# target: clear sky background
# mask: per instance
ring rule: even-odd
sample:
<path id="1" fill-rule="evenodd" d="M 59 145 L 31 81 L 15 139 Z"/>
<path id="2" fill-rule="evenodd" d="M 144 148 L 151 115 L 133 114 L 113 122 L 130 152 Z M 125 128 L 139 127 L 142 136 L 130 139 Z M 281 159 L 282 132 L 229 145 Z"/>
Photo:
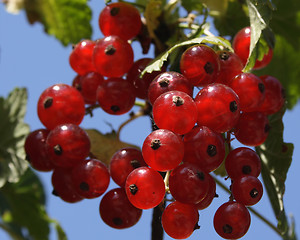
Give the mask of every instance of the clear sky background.
<path id="1" fill-rule="evenodd" d="M 39 96 L 47 87 L 57 83 L 71 83 L 76 74 L 72 70 L 69 65 L 68 59 L 72 46 L 64 47 L 53 37 L 45 34 L 41 24 L 29 25 L 23 11 L 18 15 L 7 14 L 2 3 L 0 9 L 0 96 L 6 97 L 15 87 L 26 87 L 29 95 L 27 114 L 25 120 L 30 126 L 32 131 L 43 127 L 37 116 L 36 107 Z M 101 198 L 86 200 L 73 204 L 69 204 L 52 195 L 51 173 L 38 173 L 45 187 L 47 199 L 47 210 L 50 216 L 60 222 L 70 240 L 79 240 L 83 239 L 92 240 L 108 239 L 112 240 L 127 239 L 133 240 L 150 239 L 151 231 L 151 220 L 152 210 L 144 211 L 140 221 L 134 227 L 124 230 L 116 230 L 105 225 L 100 218 L 98 209 Z M 286 192 L 284 199 L 287 214 L 294 214 L 298 234 L 300 234 L 299 179 L 300 140 L 299 133 L 300 107 L 299 103 L 293 110 L 286 113 L 284 119 L 285 128 L 284 137 L 285 142 L 293 142 L 295 146 L 294 157 L 286 182 Z M 214 213 L 221 204 L 228 200 L 228 194 L 218 187 L 217 192 L 220 197 L 214 200 L 209 208 L 200 212 L 200 229 L 194 232 L 189 240 L 204 239 L 216 240 L 221 239 L 214 231 L 212 222 Z M 150 132 L 150 123 L 146 117 L 141 117 L 124 128 L 121 134 L 121 140 L 141 146 L 145 138 Z M 117 129 L 120 123 L 128 118 L 126 114 L 122 116 L 111 116 L 105 113 L 101 109 L 97 109 L 93 118 L 86 117 L 81 125 L 85 128 L 95 128 L 104 133 L 112 131 L 106 122 L 112 123 L 113 129 Z M 279 240 L 281 238 L 252 214 L 252 221 L 249 231 L 242 239 L 246 240 L 261 239 Z M 104 5 L 104 1 L 91 0 L 89 3 L 93 11 L 92 23 L 94 31 L 92 40 L 102 37 L 98 25 L 98 16 Z M 266 193 L 260 202 L 254 208 L 275 223 L 275 218 Z M 134 45 L 135 53 L 135 59 L 141 58 L 141 47 L 137 44 Z M 0 231 L 0 240 L 9 240 L 8 236 Z M 49 239 L 53 240 L 57 239 L 53 230 Z M 112 180 L 109 189 L 116 187 Z M 172 239 L 166 235 L 164 239 Z"/>

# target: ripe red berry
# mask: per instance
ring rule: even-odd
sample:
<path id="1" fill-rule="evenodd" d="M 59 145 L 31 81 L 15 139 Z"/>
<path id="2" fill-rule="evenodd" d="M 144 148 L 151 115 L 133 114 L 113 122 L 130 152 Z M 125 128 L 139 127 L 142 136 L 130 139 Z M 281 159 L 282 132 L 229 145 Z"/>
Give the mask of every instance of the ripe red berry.
<path id="1" fill-rule="evenodd" d="M 102 220 L 109 226 L 113 228 L 119 229 L 123 229 L 131 227 L 136 224 L 139 220 L 142 214 L 142 210 L 135 207 L 131 204 L 127 197 L 125 190 L 122 188 L 114 188 L 106 193 L 101 200 L 99 208 L 99 212 Z"/>
<path id="2" fill-rule="evenodd" d="M 217 210 L 214 216 L 214 221 L 213 219 L 215 231 L 223 238 L 228 239 L 238 239 L 245 235 L 249 228 L 251 220 L 249 212 L 247 208 L 242 204 L 234 201 L 230 201 L 221 205 Z"/>
<path id="3" fill-rule="evenodd" d="M 164 129 L 159 129 L 154 131 L 148 135 L 144 141 L 142 148 L 143 158 L 144 156 L 145 161 L 149 166 L 155 170 L 160 171 L 166 171 L 171 170 L 178 166 L 183 159 L 184 153 L 184 145 L 182 140 L 180 136 L 176 134 L 171 131 Z"/>
<path id="4" fill-rule="evenodd" d="M 89 72 L 95 71 L 95 67 L 92 60 L 92 57 L 95 45 L 95 42 L 91 40 L 83 40 L 74 46 L 74 47 L 69 57 L 69 61 L 70 65 L 74 71 L 80 75 L 83 75 Z"/>
<path id="5" fill-rule="evenodd" d="M 217 132 L 222 133 L 226 132 L 232 129 L 236 124 L 240 116 L 240 106 L 239 99 L 236 93 L 229 87 L 225 85 L 216 83 L 208 85 L 200 90 L 195 98 L 195 102 L 197 106 L 198 116 L 197 122 L 199 126 L 206 126 L 213 130 Z"/>
<path id="6" fill-rule="evenodd" d="M 153 107 L 153 118 L 155 122 L 158 127 L 163 129 L 167 129 L 179 134 L 184 134 L 190 131 L 194 126 L 197 120 L 197 110 L 196 105 L 193 99 L 187 94 L 183 92 L 177 91 L 169 91 L 159 96 L 155 101 Z"/>
<path id="7" fill-rule="evenodd" d="M 74 124 L 79 125 L 83 119 L 85 114 L 85 109 L 84 100 L 81 94 L 73 87 L 66 84 L 56 84 L 43 91 L 39 98 L 37 106 L 38 115 L 40 120 L 45 127 L 51 130 L 52 129 L 59 125 L 64 124 L 70 123 Z"/>
<path id="8" fill-rule="evenodd" d="M 205 175 L 208 177 L 209 182 L 209 186 L 208 191 L 205 197 L 200 202 L 195 205 L 198 210 L 202 210 L 207 208 L 212 202 L 215 197 L 217 196 L 216 193 L 216 183 L 212 176 L 209 174 Z"/>
<path id="9" fill-rule="evenodd" d="M 140 31 L 142 25 L 141 18 L 139 11 L 132 5 L 128 3 L 122 2 L 112 3 L 107 5 L 101 12 L 99 16 L 99 26 L 104 36 L 115 35 L 125 40 L 128 40 L 136 36 Z"/>
<path id="10" fill-rule="evenodd" d="M 95 66 L 97 72 L 103 76 L 108 77 L 120 77 L 127 73 L 131 67 L 133 63 L 133 52 L 132 48 L 130 44 L 124 40 L 116 36 L 108 36 L 104 38 L 97 40 L 93 53 L 93 62 Z"/>
<path id="11" fill-rule="evenodd" d="M 79 195 L 85 198 L 89 199 L 96 198 L 102 195 L 107 189 L 110 181 L 110 177 L 109 172 L 106 166 L 100 161 L 96 159 L 85 160 L 81 161 L 72 168 L 72 178 L 75 188 Z"/>
<path id="12" fill-rule="evenodd" d="M 133 148 L 123 148 L 114 153 L 114 154 L 111 159 L 109 168 L 111 177 L 114 181 L 117 184 L 121 187 L 125 187 L 125 183 L 128 175 L 135 169 L 143 166 L 147 166 L 143 158 L 142 153 L 140 150 Z"/>
<path id="13" fill-rule="evenodd" d="M 175 239 L 185 239 L 189 237 L 194 231 L 198 225 L 197 225 L 199 218 L 199 214 L 197 209 L 194 205 L 184 204 L 177 201 L 174 201 L 167 206 L 163 212 L 161 221 L 164 231 L 171 237 Z"/>
<path id="14" fill-rule="evenodd" d="M 203 44 L 199 44 L 189 48 L 182 54 L 180 62 L 180 70 L 183 75 L 195 86 L 203 86 L 207 84 L 213 83 L 216 79 L 217 76 L 220 69 L 220 65 L 218 56 L 213 49 Z"/>
<path id="15" fill-rule="evenodd" d="M 158 172 L 153 169 L 146 167 L 141 167 L 134 170 L 128 175 L 125 186 L 126 193 L 129 200 L 135 207 L 142 209 L 148 209 L 153 208 L 159 205 L 163 199 L 165 195 L 165 186 L 164 181 L 162 177 L 159 172 Z"/>

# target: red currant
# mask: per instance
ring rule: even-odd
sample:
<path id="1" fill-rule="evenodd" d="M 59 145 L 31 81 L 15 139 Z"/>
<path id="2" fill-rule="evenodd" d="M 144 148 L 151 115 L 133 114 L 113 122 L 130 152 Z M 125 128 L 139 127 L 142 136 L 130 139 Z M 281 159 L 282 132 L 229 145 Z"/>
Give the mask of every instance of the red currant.
<path id="1" fill-rule="evenodd" d="M 209 182 L 209 186 L 207 194 L 202 200 L 195 205 L 196 206 L 198 210 L 202 210 L 207 208 L 211 203 L 216 196 L 216 183 L 212 176 L 209 174 L 207 174 L 207 175 Z"/>

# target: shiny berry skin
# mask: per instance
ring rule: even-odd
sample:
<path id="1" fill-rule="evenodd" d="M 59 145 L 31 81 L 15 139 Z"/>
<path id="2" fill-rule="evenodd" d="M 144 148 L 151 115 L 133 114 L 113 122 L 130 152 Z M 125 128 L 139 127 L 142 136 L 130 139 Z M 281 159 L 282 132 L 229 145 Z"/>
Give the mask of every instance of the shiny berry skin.
<path id="1" fill-rule="evenodd" d="M 113 228 L 119 229 L 123 229 L 131 227 L 136 224 L 139 220 L 142 214 L 142 210 L 135 207 L 131 204 L 127 197 L 125 190 L 122 188 L 114 188 L 109 191 L 105 194 L 101 200 L 99 207 L 99 211 L 101 219 L 109 226 Z"/>
<path id="2" fill-rule="evenodd" d="M 131 67 L 133 63 L 133 50 L 130 44 L 124 40 L 116 36 L 107 36 L 107 37 L 97 40 L 93 53 L 93 62 L 95 66 L 97 72 L 103 76 L 108 77 L 120 77 L 127 73 Z"/>
<path id="3" fill-rule="evenodd" d="M 194 205 L 184 204 L 177 201 L 174 201 L 167 206 L 163 212 L 161 221 L 164 231 L 171 237 L 175 239 L 185 239 L 189 237 L 193 233 L 196 228 L 199 218 L 199 214 L 197 209 Z"/>
<path id="4" fill-rule="evenodd" d="M 266 139 L 269 133 L 270 127 L 268 119 L 266 114 L 259 112 L 251 112 L 247 113 L 242 113 L 238 122 L 235 127 L 234 132 L 234 134 L 237 140 L 241 143 L 247 146 L 256 146 L 260 145 L 265 142 Z"/>
<path id="5" fill-rule="evenodd" d="M 214 82 L 217 76 L 220 69 L 220 65 L 218 56 L 215 51 L 211 48 L 205 45 L 200 44 L 189 48 L 182 54 L 180 62 L 180 70 L 183 75 L 195 86 L 203 86 Z"/>
<path id="6" fill-rule="evenodd" d="M 179 135 L 174 133 L 171 131 L 164 129 L 159 129 L 154 131 L 147 136 L 143 143 L 142 150 L 143 156 L 145 161 L 149 166 L 155 170 L 164 172 L 165 171 L 171 170 L 178 166 L 183 159 L 184 153 L 184 145 L 182 139 Z"/>
<path id="7" fill-rule="evenodd" d="M 148 209 L 153 208 L 159 205 L 163 199 L 165 195 L 165 186 L 164 181 L 160 173 L 148 167 L 141 167 L 134 170 L 128 175 L 125 186 L 126 193 L 129 200 L 135 207 L 142 209 Z"/>
<path id="8" fill-rule="evenodd" d="M 181 74 L 177 72 L 172 71 L 168 71 L 160 74 L 154 78 L 152 82 L 150 84 L 148 91 L 148 99 L 152 105 L 153 105 L 156 99 L 162 94 L 166 92 L 174 90 L 183 92 L 187 93 L 190 97 L 193 97 L 193 90 L 194 88 L 184 75 Z"/>
<path id="9" fill-rule="evenodd" d="M 232 201 L 230 201 L 221 205 L 217 210 L 214 216 L 214 226 L 215 230 L 222 238 L 227 239 L 238 239 L 245 235 L 249 228 L 251 220 L 250 214 L 247 208 L 243 204 Z"/>
<path id="10" fill-rule="evenodd" d="M 212 176 L 209 174 L 205 175 L 208 177 L 209 182 L 209 186 L 208 191 L 205 197 L 199 202 L 195 205 L 198 210 L 201 210 L 205 209 L 212 203 L 213 199 L 217 196 L 216 193 L 216 183 Z"/>
<path id="11" fill-rule="evenodd" d="M 74 46 L 74 47 L 71 53 L 70 52 L 69 61 L 70 65 L 74 71 L 80 75 L 83 75 L 89 72 L 95 71 L 95 67 L 92 60 L 92 57 L 95 45 L 95 42 L 91 40 L 83 40 Z"/>
<path id="12" fill-rule="evenodd" d="M 124 2 L 118 2 L 116 3 L 112 3 L 107 5 L 101 12 L 98 20 L 100 29 L 104 36 L 115 35 L 125 40 L 128 40 L 136 36 L 140 31 L 142 25 L 141 18 L 139 11 L 132 5 Z"/>
<path id="13" fill-rule="evenodd" d="M 229 86 L 232 88 L 239 97 L 240 103 L 240 110 L 244 112 L 248 112 L 255 111 L 255 109 L 261 105 L 264 100 L 265 96 L 265 86 L 263 82 L 260 78 L 255 75 L 251 73 L 242 73 L 238 75 L 231 81 L 231 82 Z"/>
<path id="14" fill-rule="evenodd" d="M 82 76 L 76 76 L 74 80 L 73 81 L 72 86 L 76 88 L 82 95 L 85 102 L 85 104 L 96 104 L 97 99 L 96 96 L 97 89 L 104 81 L 104 80 L 103 76 L 98 73 L 94 72 L 90 72 Z"/>
<path id="15" fill-rule="evenodd" d="M 234 36 L 234 37 L 232 45 L 233 48 L 235 53 L 239 56 L 244 65 L 246 64 L 248 58 L 250 45 L 251 32 L 251 28 L 250 27 L 246 27 L 242 29 Z M 272 59 L 273 53 L 273 51 L 270 47 L 269 50 L 267 54 L 265 55 L 261 61 L 257 60 L 256 61 L 254 66 L 253 69 L 259 69 L 263 68 L 269 64 Z"/>
<path id="16" fill-rule="evenodd" d="M 46 172 L 53 170 L 54 166 L 52 162 L 50 160 L 47 153 L 46 148 L 46 139 L 50 131 L 47 129 L 37 129 L 37 130 L 30 132 L 25 141 L 24 147 L 26 155 L 26 160 L 28 160 L 31 166 L 32 167 L 36 170 Z"/>
<path id="17" fill-rule="evenodd" d="M 184 134 L 190 131 L 194 126 L 197 120 L 197 110 L 196 105 L 193 99 L 187 94 L 183 92 L 177 91 L 169 91 L 159 96 L 155 101 L 153 107 L 153 118 L 155 122 L 158 127 L 163 129 L 167 129 L 179 134 Z"/>
<path id="18" fill-rule="evenodd" d="M 114 181 L 117 184 L 121 187 L 125 187 L 125 183 L 128 175 L 135 169 L 143 166 L 147 166 L 143 158 L 142 153 L 139 149 L 131 148 L 127 147 L 129 148 L 123 148 L 114 153 L 110 161 L 109 170 L 110 168 L 110 173 L 111 177 Z"/>
<path id="19" fill-rule="evenodd" d="M 138 98 L 147 100 L 148 96 L 148 91 L 150 83 L 152 82 L 155 77 L 164 71 L 164 66 L 161 71 L 154 71 L 150 73 L 145 73 L 141 78 L 140 75 L 144 69 L 148 66 L 153 59 L 151 58 L 141 58 L 133 63 L 132 67 L 129 70 L 126 76 L 126 79 L 132 83 L 135 89 L 135 93 Z"/>
<path id="20" fill-rule="evenodd" d="M 244 66 L 241 60 L 235 53 L 228 51 L 218 51 L 216 52 L 219 57 L 220 65 L 220 70 L 217 78 L 215 82 L 217 83 L 221 83 L 227 85 L 229 85 L 233 78 L 237 75 L 241 73 L 242 73 Z"/>
<path id="21" fill-rule="evenodd" d="M 55 128 L 51 130 L 46 140 L 47 150 L 50 159 L 55 166 L 60 167 L 72 167 L 82 160 L 83 160 L 89 155 L 90 151 L 90 142 L 89 138 L 87 134 L 83 129 L 76 125 L 72 124 L 63 124 L 65 125 L 60 125 Z"/>
<path id="22" fill-rule="evenodd" d="M 233 180 L 234 180 L 241 177 L 249 175 L 256 177 L 258 177 L 261 171 L 261 161 L 257 153 L 253 150 L 249 148 L 245 147 L 240 147 L 230 151 L 225 160 L 225 168 L 229 177 Z"/>
<path id="23" fill-rule="evenodd" d="M 207 194 L 209 187 L 209 181 L 206 173 L 201 169 L 196 166 L 190 163 L 183 163 L 174 169 L 171 173 L 169 179 L 169 189 L 171 193 L 175 200 L 179 201 L 186 204 L 196 204 L 200 202 Z"/>
<path id="24" fill-rule="evenodd" d="M 72 178 L 75 188 L 79 195 L 85 198 L 90 199 L 96 198 L 102 195 L 107 189 L 109 185 L 110 179 L 110 175 L 108 169 L 105 164 L 100 161 L 96 159 L 89 159 L 81 161 L 72 168 Z"/>
<path id="25" fill-rule="evenodd" d="M 248 175 L 234 180 L 231 186 L 231 190 L 234 197 L 236 201 L 246 206 L 250 206 L 254 205 L 259 202 L 263 194 L 263 187 L 259 179 L 253 176 Z"/>
<path id="26" fill-rule="evenodd" d="M 126 113 L 131 110 L 134 105 L 136 97 L 135 96 L 134 89 L 131 83 L 121 78 L 109 78 L 104 81 L 97 89 L 97 101 L 102 109 L 106 112 L 113 115 L 120 115 Z"/>
<path id="27" fill-rule="evenodd" d="M 197 122 L 199 126 L 206 126 L 217 132 L 222 133 L 226 132 L 232 129 L 236 124 L 240 116 L 240 106 L 239 99 L 236 93 L 229 87 L 225 85 L 216 83 L 208 85 L 199 91 L 195 98 L 195 102 L 197 106 L 198 116 Z"/>
<path id="28" fill-rule="evenodd" d="M 263 112 L 269 115 L 273 114 L 277 112 L 284 106 L 285 100 L 285 95 L 284 90 L 282 85 L 278 79 L 272 76 L 266 75 L 260 77 L 264 83 L 265 87 L 265 98 L 263 102 L 257 109 L 257 111 Z"/>
<path id="29" fill-rule="evenodd" d="M 66 168 L 55 168 L 53 172 L 52 173 L 51 180 L 53 188 L 54 188 L 52 194 L 59 197 L 64 201 L 70 203 L 75 203 L 80 201 L 84 199 L 79 195 L 75 189 L 74 184 L 72 180 L 71 169 Z"/>
<path id="30" fill-rule="evenodd" d="M 188 162 L 192 163 L 196 165 L 205 171 L 210 172 L 216 169 L 220 166 L 224 159 L 225 155 L 225 143 L 223 138 L 221 134 L 217 133 L 205 126 L 195 126 L 191 131 L 186 134 L 183 139 L 184 143 L 184 162 Z"/>
<path id="31" fill-rule="evenodd" d="M 73 87 L 66 84 L 56 84 L 43 91 L 39 98 L 38 102 L 37 107 L 38 116 L 43 125 L 48 129 L 52 129 L 59 125 L 64 124 L 70 123 L 78 125 L 82 122 L 85 114 L 85 107 L 84 100 L 81 94 Z"/>

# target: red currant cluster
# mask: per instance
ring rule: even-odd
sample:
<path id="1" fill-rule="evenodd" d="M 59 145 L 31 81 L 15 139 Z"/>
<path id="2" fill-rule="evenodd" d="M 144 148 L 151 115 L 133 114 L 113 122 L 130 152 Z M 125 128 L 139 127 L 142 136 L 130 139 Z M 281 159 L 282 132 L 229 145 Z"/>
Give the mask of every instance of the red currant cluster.
<path id="1" fill-rule="evenodd" d="M 284 104 L 283 88 L 278 80 L 271 76 L 257 76 L 252 73 L 243 73 L 243 69 L 249 54 L 250 36 L 250 28 L 243 29 L 235 37 L 233 43 L 234 53 L 226 50 L 218 51 L 204 44 L 194 45 L 185 50 L 181 57 L 179 71 L 168 71 L 166 68 L 139 76 L 152 59 L 146 58 L 133 62 L 133 50 L 128 40 L 137 36 L 143 27 L 140 14 L 132 5 L 122 2 L 108 4 L 99 15 L 99 25 L 104 37 L 95 41 L 85 39 L 76 45 L 70 55 L 69 61 L 73 70 L 78 74 L 73 81 L 73 86 L 57 84 L 48 88 L 42 93 L 38 102 L 38 117 L 46 128 L 34 131 L 26 138 L 25 149 L 32 167 L 41 171 L 53 171 L 52 178 L 54 193 L 67 202 L 76 202 L 86 198 L 95 198 L 105 194 L 100 203 L 100 215 L 104 222 L 110 226 L 119 229 L 131 227 L 139 221 L 143 209 L 151 209 L 165 202 L 168 194 L 172 196 L 171 203 L 164 209 L 161 220 L 163 228 L 168 235 L 176 239 L 188 238 L 198 226 L 199 211 L 208 207 L 216 195 L 216 183 L 211 173 L 224 162 L 227 173 L 232 182 L 230 200 L 219 207 L 214 216 L 214 228 L 221 237 L 228 239 L 238 239 L 246 233 L 250 224 L 250 215 L 246 207 L 256 204 L 262 198 L 263 188 L 258 178 L 261 170 L 260 160 L 256 152 L 247 147 L 231 148 L 232 135 L 241 143 L 247 146 L 258 146 L 266 140 L 270 128 L 267 116 L 280 110 Z M 154 130 L 145 139 L 140 150 L 129 148 L 120 149 L 112 157 L 109 166 L 90 156 L 91 143 L 85 131 L 79 126 L 85 116 L 85 105 L 97 105 L 110 114 L 119 115 L 130 111 L 137 97 L 148 102 L 152 109 L 149 114 L 153 121 Z M 267 65 L 272 57 L 272 49 L 262 60 L 256 62 L 255 68 L 261 68 Z M 119 187 L 106 192 L 110 181 L 110 176 Z M 194 97 L 195 86 L 199 90 Z"/>

